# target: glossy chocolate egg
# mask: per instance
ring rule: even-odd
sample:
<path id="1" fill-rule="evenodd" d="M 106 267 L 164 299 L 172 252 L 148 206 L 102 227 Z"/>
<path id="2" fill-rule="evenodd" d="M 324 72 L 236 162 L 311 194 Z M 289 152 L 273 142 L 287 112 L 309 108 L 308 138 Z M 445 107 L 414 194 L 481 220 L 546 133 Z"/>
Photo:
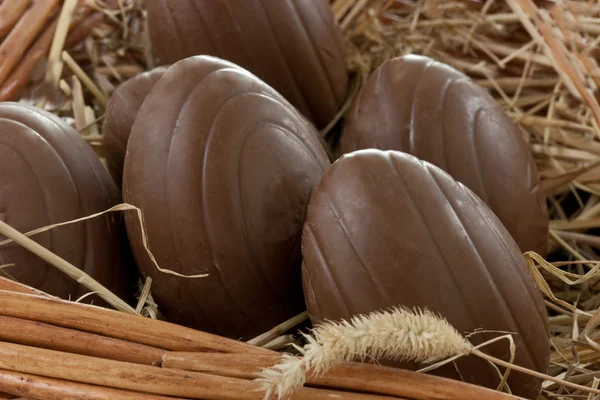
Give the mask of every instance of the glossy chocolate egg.
<path id="1" fill-rule="evenodd" d="M 126 152 L 126 148 L 132 126 L 138 111 L 147 95 L 158 80 L 164 73 L 167 67 L 159 67 L 150 71 L 143 73 L 132 78 L 117 87 L 117 89 L 112 94 L 106 110 L 103 127 L 104 141 L 103 141 L 108 170 L 119 188 L 122 186 L 123 165 Z"/>
<path id="2" fill-rule="evenodd" d="M 40 109 L 15 103 L 0 103 L 0 219 L 21 232 L 26 232 L 45 226 L 84 217 L 108 209 L 120 202 L 120 193 L 93 150 L 82 139 L 78 133 L 59 118 Z M 122 217 L 116 212 L 89 220 L 57 228 L 32 236 L 35 241 L 84 271 L 123 299 L 132 301 L 137 288 L 137 273 L 127 243 L 127 238 Z M 34 287 L 47 293 L 67 299 L 75 299 L 90 291 L 71 278 L 20 246 L 13 243 L 0 247 L 0 265 L 16 264 L 4 270 L 21 283 Z M 99 296 L 90 296 L 83 301 L 99 304 Z M 0 235 L 0 241 L 6 239 Z"/>
<path id="3" fill-rule="evenodd" d="M 344 57 L 342 34 L 335 22 L 330 6 L 326 0 L 219 0 L 146 0 L 150 38 L 160 64 L 169 64 L 190 56 L 207 55 L 219 57 L 230 61 L 250 71 L 280 93 L 306 117 L 320 128 L 330 122 L 344 101 L 348 80 Z"/>
<path id="4" fill-rule="evenodd" d="M 128 231 L 135 255 L 144 274 L 153 278 L 152 292 L 162 311 L 170 321 L 231 337 L 248 339 L 269 329 L 303 310 L 300 261 L 300 237 L 310 194 L 330 163 L 314 128 L 279 94 L 246 70 L 220 59 L 204 56 L 197 56 L 175 63 L 154 86 L 136 117 L 126 154 L 123 187 L 125 200 L 143 209 L 150 248 L 161 267 L 186 276 L 208 273 L 208 278 L 183 278 L 160 272 L 146 256 L 136 218 L 127 219 Z"/>
<path id="5" fill-rule="evenodd" d="M 423 56 L 406 56 L 387 61 L 372 76 L 361 91 L 347 119 L 340 143 L 341 151 L 345 153 L 361 149 L 372 148 L 403 151 L 440 167 L 475 192 L 494 211 L 518 244 L 522 252 L 534 251 L 544 256 L 547 252 L 548 218 L 545 195 L 533 160 L 519 130 L 490 95 L 464 75 L 448 66 Z"/>
<path id="6" fill-rule="evenodd" d="M 429 309 L 445 317 L 460 333 L 471 333 L 478 329 L 515 332 L 516 364 L 544 372 L 549 364 L 549 355 L 547 317 L 542 297 L 515 242 L 491 210 L 470 190 L 437 167 L 404 153 L 394 151 L 365 150 L 347 154 L 334 163 L 315 190 L 309 205 L 302 240 L 304 290 L 309 312 L 314 323 L 327 319 L 337 320 L 393 306 L 421 307 Z M 433 373 L 494 388 L 500 383 L 497 374 L 488 362 L 470 356 L 455 361 L 459 374 L 451 363 Z M 534 399 L 540 391 L 540 381 L 525 375 L 511 372 L 509 384 L 514 394 Z M 484 351 L 504 359 L 509 359 L 508 343 L 502 342 L 489 347 Z M 469 338 L 475 345 L 496 337 L 500 333 L 480 333 Z"/>

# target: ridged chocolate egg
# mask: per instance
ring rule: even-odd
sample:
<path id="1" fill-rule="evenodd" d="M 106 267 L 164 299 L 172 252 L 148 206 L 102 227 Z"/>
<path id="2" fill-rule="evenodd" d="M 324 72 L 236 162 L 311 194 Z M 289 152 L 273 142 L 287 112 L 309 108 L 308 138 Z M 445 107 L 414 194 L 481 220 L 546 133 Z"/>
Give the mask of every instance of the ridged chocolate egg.
<path id="1" fill-rule="evenodd" d="M 545 195 L 534 161 L 518 128 L 489 94 L 463 74 L 448 66 L 426 57 L 409 55 L 387 61 L 376 71 L 361 90 L 346 121 L 339 147 L 343 153 L 369 148 L 403 151 L 438 166 L 475 192 L 496 214 L 518 244 L 522 252 L 535 251 L 543 256 L 547 253 L 548 230 L 548 216 Z"/>
<path id="2" fill-rule="evenodd" d="M 0 219 L 21 232 L 27 232 L 41 227 L 85 217 L 108 209 L 120 203 L 120 192 L 92 149 L 75 130 L 59 118 L 41 109 L 15 103 L 0 103 Z M 129 250 L 123 219 L 119 213 L 111 213 L 89 220 L 60 227 L 32 236 L 32 239 L 93 277 L 124 300 L 131 302 L 137 289 L 137 273 Z M 0 246 L 0 265 L 15 264 L 3 270 L 20 282 L 59 297 L 75 300 L 90 290 L 16 243 Z M 103 305 L 98 296 L 89 296 L 83 301 Z M 6 239 L 0 234 L 0 241 Z"/>
<path id="3" fill-rule="evenodd" d="M 127 219 L 128 234 L 143 275 L 153 277 L 152 294 L 169 321 L 230 337 L 247 339 L 264 332 L 303 310 L 300 261 L 300 237 L 310 195 L 330 163 L 315 130 L 283 97 L 251 73 L 227 61 L 207 56 L 197 56 L 175 63 L 152 88 L 136 117 L 128 145 L 124 173 L 123 194 L 126 201 L 142 209 L 150 248 L 161 267 L 187 277 L 160 272 L 146 256 L 138 221 L 132 217 Z M 204 278 L 186 278 L 198 274 L 209 274 Z"/>
<path id="4" fill-rule="evenodd" d="M 207 55 L 219 57 L 230 61 L 250 71 L 276 90 L 298 109 L 306 117 L 320 128 L 330 122 L 344 101 L 348 82 L 344 56 L 342 34 L 335 22 L 330 6 L 326 0 L 219 0 L 148 0 L 146 3 L 149 31 L 155 54 L 161 64 L 169 64 L 190 56 Z"/>
<path id="5" fill-rule="evenodd" d="M 547 316 L 542 296 L 514 240 L 494 214 L 472 191 L 435 166 L 404 153 L 394 151 L 364 150 L 345 155 L 329 168 L 313 195 L 309 204 L 302 242 L 304 292 L 312 321 L 349 319 L 354 315 L 397 306 L 426 308 L 446 318 L 459 332 L 467 334 L 477 330 L 494 331 L 470 336 L 471 343 L 478 344 L 501 335 L 495 331 L 513 332 L 516 346 L 516 364 L 542 372 L 548 368 L 549 356 Z M 433 373 L 493 388 L 497 387 L 499 378 L 495 370 L 485 361 L 471 356 L 459 359 Z M 537 400 L 541 381 L 512 371 L 508 382 L 513 394 Z M 485 348 L 485 352 L 506 360 L 510 353 L 506 341 Z M 417 368 L 417 365 L 404 364 L 403 368 Z"/>
<path id="6" fill-rule="evenodd" d="M 118 86 L 111 96 L 106 109 L 103 127 L 103 132 L 104 138 L 103 143 L 108 170 L 119 188 L 121 188 L 122 184 L 123 165 L 129 136 L 136 116 L 146 96 L 158 80 L 164 73 L 167 67 L 159 67 L 149 71 L 138 75 L 130 79 Z"/>

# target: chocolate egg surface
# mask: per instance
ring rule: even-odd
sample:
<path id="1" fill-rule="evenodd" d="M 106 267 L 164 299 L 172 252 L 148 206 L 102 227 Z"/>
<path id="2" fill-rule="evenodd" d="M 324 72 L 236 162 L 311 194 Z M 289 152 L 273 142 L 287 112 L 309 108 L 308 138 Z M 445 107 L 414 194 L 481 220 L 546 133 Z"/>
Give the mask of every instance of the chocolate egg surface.
<path id="1" fill-rule="evenodd" d="M 152 292 L 161 309 L 170 321 L 235 338 L 249 338 L 262 333 L 303 310 L 300 262 L 300 238 L 309 196 L 330 163 L 313 127 L 278 93 L 249 72 L 227 61 L 207 56 L 196 56 L 178 62 L 169 68 L 148 95 L 135 120 L 126 154 L 123 187 L 125 200 L 143 209 L 150 248 L 161 267 L 186 276 L 208 273 L 207 278 L 185 278 L 159 272 L 145 254 L 138 220 L 127 218 L 128 233 L 139 265 L 145 275 L 153 278 Z"/>
<path id="2" fill-rule="evenodd" d="M 150 37 L 155 53 L 161 64 L 170 64 L 187 57 L 198 55 L 209 55 L 228 60 L 250 71 L 276 90 L 299 110 L 306 117 L 320 128 L 330 122 L 344 101 L 348 82 L 344 57 L 342 34 L 335 22 L 330 6 L 326 0 L 293 0 L 289 1 L 271 0 L 176 0 L 147 0 L 146 4 Z"/>
<path id="3" fill-rule="evenodd" d="M 535 251 L 543 256 L 547 253 L 548 230 L 548 216 L 545 195 L 533 160 L 519 130 L 491 96 L 467 77 L 450 67 L 426 57 L 410 55 L 386 61 L 370 78 L 359 94 L 346 122 L 339 146 L 343 153 L 369 148 L 406 152 L 440 167 L 476 193 L 494 211 L 518 244 L 522 252 Z"/>
<path id="4" fill-rule="evenodd" d="M 427 308 L 443 316 L 461 333 L 471 333 L 478 329 L 515 332 L 516 364 L 542 372 L 546 372 L 549 362 L 547 315 L 542 297 L 515 242 L 491 210 L 470 190 L 437 167 L 404 153 L 393 151 L 363 150 L 345 155 L 331 166 L 314 192 L 309 204 L 302 240 L 304 292 L 312 321 L 348 319 L 355 315 L 395 306 Z M 498 387 L 499 379 L 497 373 L 487 362 L 473 357 L 466 357 L 439 369 L 432 372 L 492 388 Z M 522 374 L 511 373 L 508 382 L 514 394 L 534 399 L 540 391 L 540 381 Z M 507 343 L 497 343 L 486 348 L 486 352 L 505 359 L 510 355 Z M 469 338 L 475 345 L 496 337 L 499 333 L 479 333 Z M 417 365 L 402 365 L 407 369 Z"/>
<path id="5" fill-rule="evenodd" d="M 104 138 L 103 143 L 106 155 L 107 167 L 119 189 L 122 185 L 123 164 L 126 152 L 126 148 L 131 130 L 136 116 L 145 98 L 155 84 L 165 72 L 166 67 L 159 67 L 149 71 L 138 75 L 130 79 L 118 86 L 111 96 L 106 110 L 103 127 Z"/>
<path id="6" fill-rule="evenodd" d="M 61 119 L 40 109 L 16 103 L 0 103 L 0 219 L 21 232 L 26 232 L 45 226 L 81 218 L 107 209 L 120 203 L 120 194 L 111 178 L 90 146 L 84 142 L 79 134 Z M 137 287 L 137 273 L 128 246 L 123 218 L 117 213 L 110 213 L 90 220 L 60 227 L 34 235 L 32 239 L 93 277 L 124 300 L 131 302 Z M 22 283 L 56 296 L 74 300 L 89 291 L 75 280 L 17 244 L 12 243 L 0 247 L 0 265 L 16 264 L 4 270 Z M 99 296 L 90 296 L 83 301 L 99 304 Z M 6 239 L 0 234 L 0 241 Z"/>

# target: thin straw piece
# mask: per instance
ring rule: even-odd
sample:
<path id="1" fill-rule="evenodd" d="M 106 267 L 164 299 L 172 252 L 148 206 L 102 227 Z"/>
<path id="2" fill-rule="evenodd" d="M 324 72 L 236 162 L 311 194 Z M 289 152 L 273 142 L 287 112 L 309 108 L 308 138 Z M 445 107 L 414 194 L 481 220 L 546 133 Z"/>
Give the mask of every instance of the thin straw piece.
<path id="1" fill-rule="evenodd" d="M 135 313 L 134 309 L 90 276 L 67 261 L 58 256 L 31 239 L 27 237 L 1 220 L 0 221 L 0 233 L 8 238 L 13 240 L 20 245 L 46 261 L 76 280 L 87 288 L 96 293 L 114 307 L 119 310 L 131 313 Z"/>
<path id="2" fill-rule="evenodd" d="M 296 326 L 305 321 L 309 318 L 308 312 L 306 311 L 300 314 L 299 314 L 280 324 L 268 331 L 248 341 L 247 343 L 257 346 L 262 346 L 268 343 L 276 338 L 280 335 Z"/>
<path id="3" fill-rule="evenodd" d="M 106 107 L 108 100 L 107 96 L 105 95 L 91 79 L 67 52 L 63 51 L 62 55 L 62 59 L 73 72 L 81 81 L 94 96 L 103 107 Z"/>
<path id="4" fill-rule="evenodd" d="M 58 20 L 58 26 L 54 36 L 48 59 L 47 69 L 45 78 L 47 82 L 53 82 L 54 87 L 58 87 L 59 80 L 62 74 L 63 65 L 61 59 L 61 53 L 63 49 L 73 14 L 74 11 L 77 4 L 77 0 L 65 0 Z"/>
<path id="5" fill-rule="evenodd" d="M 272 354 L 270 351 L 241 342 L 202 332 L 166 322 L 89 305 L 76 303 L 58 299 L 46 299 L 42 297 L 4 291 L 0 291 L 0 315 L 8 316 L 43 322 L 59 326 L 103 335 L 168 350 L 187 351 L 206 351 L 230 353 L 265 354 Z"/>

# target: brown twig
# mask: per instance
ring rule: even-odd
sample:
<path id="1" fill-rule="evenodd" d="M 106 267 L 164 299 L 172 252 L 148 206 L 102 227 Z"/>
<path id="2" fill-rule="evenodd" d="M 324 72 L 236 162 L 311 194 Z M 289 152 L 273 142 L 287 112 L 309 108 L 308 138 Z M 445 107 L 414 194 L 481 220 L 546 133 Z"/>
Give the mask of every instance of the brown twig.
<path id="1" fill-rule="evenodd" d="M 11 291 L 20 293 L 51 297 L 53 297 L 43 292 L 33 288 L 14 281 L 8 279 L 0 276 L 0 290 L 5 291 Z"/>
<path id="2" fill-rule="evenodd" d="M 307 382 L 309 386 L 325 387 L 384 395 L 404 397 L 416 400 L 436 399 L 441 400 L 458 400 L 477 399 L 500 400 L 515 400 L 514 396 L 461 382 L 406 370 L 359 363 L 346 363 L 331 370 L 319 377 L 307 375 Z M 247 356 L 235 354 L 193 353 L 181 353 L 171 352 L 166 355 L 163 363 L 163 367 L 205 372 L 213 374 L 244 379 L 255 379 L 258 372 L 265 368 L 271 367 L 280 361 L 280 355 Z"/>
<path id="3" fill-rule="evenodd" d="M 52 18 L 57 9 L 59 4 L 59 0 L 34 0 L 31 6 L 20 19 L 6 39 L 0 44 L 0 84 L 4 82 L 9 75 L 20 60 L 28 47 L 42 30 L 47 22 Z"/>
<path id="4" fill-rule="evenodd" d="M 270 351 L 241 342 L 198 331 L 162 321 L 150 319 L 135 315 L 83 304 L 79 304 L 59 299 L 47 299 L 40 297 L 4 291 L 0 291 L 0 315 L 37 321 L 68 328 L 104 335 L 110 337 L 170 350 L 185 351 L 204 351 L 258 354 L 269 354 Z"/>
<path id="5" fill-rule="evenodd" d="M 58 21 L 56 19 L 46 27 L 44 31 L 36 40 L 23 57 L 20 63 L 0 86 L 0 101 L 7 101 L 16 100 L 25 86 L 28 84 L 34 70 L 38 64 L 46 55 L 50 47 Z"/>
<path id="6" fill-rule="evenodd" d="M 54 351 L 9 343 L 0 342 L 0 369 L 32 374 L 82 383 L 107 386 L 114 388 L 135 391 L 142 387 L 144 391 L 153 394 L 200 399 L 257 399 L 256 386 L 248 381 L 219 377 L 202 373 L 182 371 L 128 363 Z"/>
<path id="7" fill-rule="evenodd" d="M 120 390 L 104 387 L 72 382 L 22 373 L 4 370 L 0 370 L 0 390 L 18 396 L 27 396 L 27 399 L 36 400 L 141 400 L 177 400 L 177 398 L 152 395 L 151 394 Z"/>
<path id="8" fill-rule="evenodd" d="M 152 347 L 103 336 L 55 326 L 39 322 L 4 316 L 0 316 L 0 340 L 30 346 L 59 351 L 139 364 L 152 365 L 160 365 L 165 351 Z"/>
<path id="9" fill-rule="evenodd" d="M 9 1 L 4 1 L 0 6 L 0 38 L 5 38 L 23 15 L 29 6 L 30 6 L 31 0 L 13 0 Z"/>
<path id="10" fill-rule="evenodd" d="M 263 396 L 255 382 L 251 381 L 196 372 L 184 371 L 121 362 L 36 348 L 32 347 L 0 342 L 0 369 L 36 375 L 69 381 L 133 391 L 143 388 L 146 393 L 195 399 L 220 400 L 262 400 Z M 382 396 L 341 392 L 325 389 L 302 388 L 291 398 L 295 400 L 325 400 L 333 398 L 341 400 L 388 400 L 392 398 Z"/>

